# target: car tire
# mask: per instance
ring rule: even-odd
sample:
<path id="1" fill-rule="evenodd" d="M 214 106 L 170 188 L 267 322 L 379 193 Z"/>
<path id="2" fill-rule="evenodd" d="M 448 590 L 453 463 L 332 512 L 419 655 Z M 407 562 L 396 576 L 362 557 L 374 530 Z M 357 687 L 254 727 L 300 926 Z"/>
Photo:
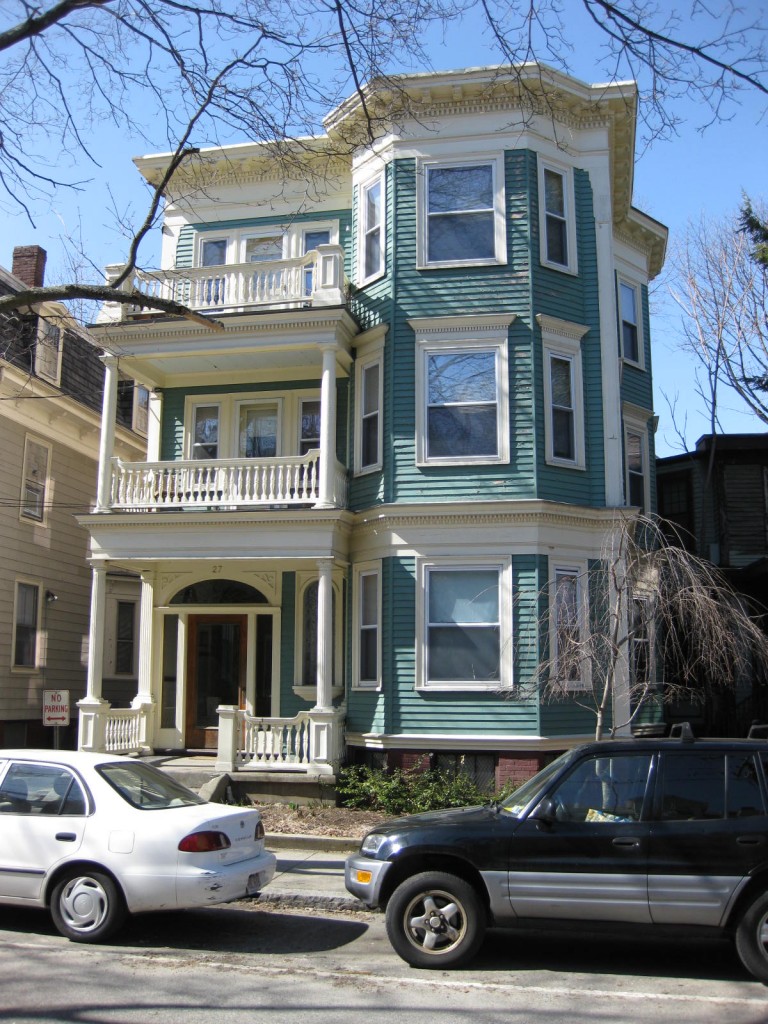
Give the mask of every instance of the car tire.
<path id="1" fill-rule="evenodd" d="M 764 892 L 753 901 L 743 915 L 736 931 L 736 946 L 738 954 L 743 964 L 752 975 L 762 982 L 768 984 L 768 892 Z"/>
<path id="2" fill-rule="evenodd" d="M 466 881 L 452 874 L 439 872 L 424 872 L 411 877 L 399 885 L 388 902 L 386 913 L 386 929 L 391 944 L 400 957 L 412 966 L 437 969 L 458 966 L 469 962 L 479 949 L 485 933 L 486 915 L 475 889 Z"/>
<path id="3" fill-rule="evenodd" d="M 50 906 L 51 916 L 58 931 L 70 940 L 85 943 L 95 943 L 104 941 L 116 932 L 123 923 L 127 915 L 124 899 L 120 889 L 109 875 L 98 871 L 81 869 L 63 875 L 53 889 Z"/>

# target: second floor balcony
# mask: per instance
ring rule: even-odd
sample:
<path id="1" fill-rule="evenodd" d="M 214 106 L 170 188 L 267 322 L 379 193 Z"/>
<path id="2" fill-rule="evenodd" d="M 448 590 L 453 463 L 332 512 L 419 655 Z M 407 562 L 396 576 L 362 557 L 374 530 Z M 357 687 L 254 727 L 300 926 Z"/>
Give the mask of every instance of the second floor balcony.
<path id="1" fill-rule="evenodd" d="M 297 258 L 243 263 L 148 271 L 135 270 L 121 286 L 127 291 L 139 291 L 147 296 L 148 302 L 146 306 L 105 303 L 98 322 L 111 322 L 145 316 L 154 312 L 150 300 L 155 297 L 180 303 L 195 311 L 216 313 L 344 305 L 347 301 L 348 283 L 344 270 L 344 251 L 339 245 L 325 244 Z M 111 265 L 106 270 L 108 283 L 114 281 L 122 271 L 121 265 Z"/>
<path id="2" fill-rule="evenodd" d="M 111 459 L 109 509 L 125 511 L 150 511 L 207 509 L 215 511 L 262 507 L 312 507 L 320 504 L 344 508 L 347 500 L 347 475 L 344 466 L 337 461 L 330 476 L 330 494 L 322 494 L 319 449 L 301 456 L 153 462 L 125 462 L 117 458 Z"/>

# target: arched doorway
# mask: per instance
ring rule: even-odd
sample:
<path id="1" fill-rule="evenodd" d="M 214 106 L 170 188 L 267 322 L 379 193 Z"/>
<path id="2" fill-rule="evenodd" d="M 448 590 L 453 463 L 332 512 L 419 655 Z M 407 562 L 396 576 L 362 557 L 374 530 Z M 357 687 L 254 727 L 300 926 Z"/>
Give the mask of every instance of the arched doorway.
<path id="1" fill-rule="evenodd" d="M 184 724 L 184 742 L 188 749 L 215 749 L 218 742 L 218 719 L 215 708 L 223 704 L 245 708 L 248 685 L 248 661 L 249 639 L 253 654 L 252 669 L 254 683 L 252 700 L 254 714 L 269 715 L 271 710 L 273 631 L 273 614 L 267 611 L 260 613 L 257 607 L 267 605 L 267 599 L 261 592 L 247 584 L 227 579 L 213 579 L 186 586 L 171 599 L 170 604 L 187 606 L 186 678 Z M 224 605 L 229 609 L 221 614 L 210 609 Z M 198 615 L 191 609 L 196 605 L 205 607 Z M 249 637 L 249 620 L 254 621 L 253 630 Z M 243 606 L 242 612 L 233 610 L 233 606 Z"/>

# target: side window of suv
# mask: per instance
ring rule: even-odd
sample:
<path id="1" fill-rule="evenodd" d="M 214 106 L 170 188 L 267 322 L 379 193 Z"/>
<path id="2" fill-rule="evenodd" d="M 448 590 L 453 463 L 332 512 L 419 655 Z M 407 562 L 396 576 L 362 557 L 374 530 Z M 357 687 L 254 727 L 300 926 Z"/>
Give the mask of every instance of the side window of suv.
<path id="1" fill-rule="evenodd" d="M 640 819 L 651 760 L 651 754 L 619 754 L 608 757 L 602 756 L 591 757 L 579 763 L 552 795 L 557 820 L 573 822 L 607 823 L 636 821 Z"/>
<path id="2" fill-rule="evenodd" d="M 753 753 L 743 754 L 700 751 L 683 754 L 664 753 L 662 776 L 661 816 L 663 820 L 701 820 L 745 817 L 765 814 L 765 807 Z"/>

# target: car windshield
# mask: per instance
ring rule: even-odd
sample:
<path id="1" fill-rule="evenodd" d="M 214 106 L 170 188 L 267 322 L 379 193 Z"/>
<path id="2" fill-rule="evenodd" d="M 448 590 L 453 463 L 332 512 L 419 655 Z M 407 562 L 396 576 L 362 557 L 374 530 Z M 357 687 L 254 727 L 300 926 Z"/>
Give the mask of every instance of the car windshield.
<path id="1" fill-rule="evenodd" d="M 207 802 L 181 784 L 151 766 L 139 763 L 115 763 L 98 765 L 97 771 L 121 797 L 134 807 L 143 810 L 154 810 L 202 804 Z"/>
<path id="2" fill-rule="evenodd" d="M 566 752 L 548 765 L 510 794 L 501 804 L 501 809 L 515 817 L 520 817 L 530 803 L 539 797 L 555 774 L 559 772 L 571 756 L 571 752 Z"/>

